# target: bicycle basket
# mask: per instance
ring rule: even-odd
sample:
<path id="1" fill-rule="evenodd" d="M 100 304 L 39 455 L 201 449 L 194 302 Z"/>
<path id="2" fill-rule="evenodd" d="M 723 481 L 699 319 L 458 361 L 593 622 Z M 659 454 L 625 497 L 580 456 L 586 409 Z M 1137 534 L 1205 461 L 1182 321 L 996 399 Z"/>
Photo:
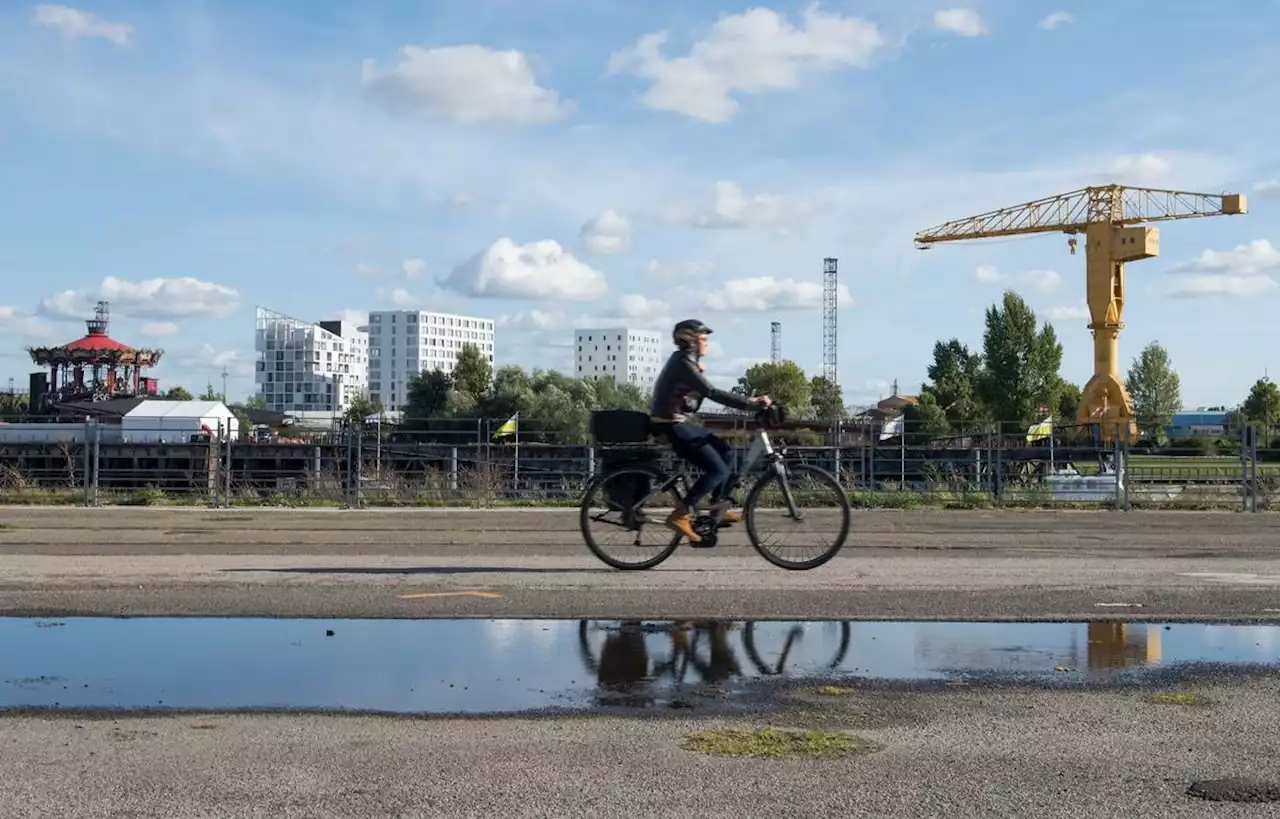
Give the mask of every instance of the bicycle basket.
<path id="1" fill-rule="evenodd" d="M 589 430 L 595 442 L 601 444 L 631 444 L 647 442 L 650 436 L 650 418 L 646 412 L 618 409 L 592 411 L 589 420 Z"/>

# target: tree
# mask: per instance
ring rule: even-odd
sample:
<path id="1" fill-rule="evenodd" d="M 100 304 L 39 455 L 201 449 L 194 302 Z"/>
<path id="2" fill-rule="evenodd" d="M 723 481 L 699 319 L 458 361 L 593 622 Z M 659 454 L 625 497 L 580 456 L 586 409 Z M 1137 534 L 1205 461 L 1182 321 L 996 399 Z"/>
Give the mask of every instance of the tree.
<path id="1" fill-rule="evenodd" d="M 785 360 L 778 362 L 765 362 L 757 364 L 748 369 L 738 382 L 747 396 L 769 395 L 773 400 L 786 406 L 793 415 L 802 416 L 809 411 L 812 395 L 810 384 L 801 368 L 794 362 Z"/>
<path id="2" fill-rule="evenodd" d="M 243 406 L 250 409 L 261 410 L 268 410 L 269 406 L 264 395 L 254 395 L 247 400 Z"/>
<path id="3" fill-rule="evenodd" d="M 470 395 L 477 402 L 490 391 L 493 374 L 491 364 L 475 345 L 467 343 L 463 345 L 457 356 L 453 371 L 453 381 L 455 388 Z"/>
<path id="4" fill-rule="evenodd" d="M 403 416 L 406 425 L 423 427 L 425 421 L 442 417 L 446 408 L 452 385 L 450 376 L 438 368 L 430 371 L 423 371 L 409 379 L 406 392 L 407 399 L 404 407 Z"/>
<path id="5" fill-rule="evenodd" d="M 164 400 L 177 401 L 188 401 L 193 400 L 193 396 L 188 390 L 181 386 L 175 386 L 164 392 Z"/>
<path id="6" fill-rule="evenodd" d="M 1181 409 L 1180 378 L 1172 368 L 1168 352 L 1156 341 L 1151 341 L 1141 352 L 1128 371 L 1126 386 L 1133 400 L 1135 419 L 1141 434 L 1163 440 L 1175 414 Z"/>
<path id="7" fill-rule="evenodd" d="M 810 381 L 810 393 L 814 414 L 819 420 L 842 420 L 846 417 L 842 391 L 838 384 L 833 383 L 824 376 L 816 375 Z"/>
<path id="8" fill-rule="evenodd" d="M 1068 382 L 1063 382 L 1057 405 L 1057 414 L 1059 419 L 1070 423 L 1074 423 L 1079 404 L 1082 397 L 1082 390 L 1078 385 Z"/>
<path id="9" fill-rule="evenodd" d="M 1241 408 L 1244 419 L 1248 422 L 1260 425 L 1268 433 L 1275 423 L 1280 422 L 1280 387 L 1266 378 L 1256 380 Z"/>
<path id="10" fill-rule="evenodd" d="M 361 395 L 353 398 L 343 416 L 344 421 L 349 425 L 356 428 L 362 428 L 367 420 L 369 418 L 380 413 L 382 409 L 380 401 Z"/>
<path id="11" fill-rule="evenodd" d="M 1056 407 L 1064 385 L 1059 373 L 1062 356 L 1062 347 L 1051 324 L 1047 322 L 1038 330 L 1036 314 L 1018 294 L 1010 290 L 1005 292 L 1001 304 L 987 309 L 983 345 L 983 370 L 978 381 L 978 395 L 995 420 L 1021 430 L 1043 418 L 1040 406 Z"/>
<path id="12" fill-rule="evenodd" d="M 921 445 L 951 432 L 952 428 L 944 409 L 933 392 L 922 391 L 917 403 L 905 405 L 903 412 L 903 425 L 907 445 Z"/>
<path id="13" fill-rule="evenodd" d="M 976 389 L 982 370 L 982 357 L 969 351 L 966 345 L 954 338 L 948 342 L 937 341 L 933 351 L 933 363 L 927 368 L 927 375 L 931 383 L 922 386 L 922 394 L 926 392 L 932 393 L 953 427 L 975 422 L 983 419 L 984 411 Z"/>
<path id="14" fill-rule="evenodd" d="M 205 401 L 220 401 L 223 399 L 221 395 L 214 391 L 212 384 L 207 384 L 206 390 L 200 395 L 200 400 Z"/>

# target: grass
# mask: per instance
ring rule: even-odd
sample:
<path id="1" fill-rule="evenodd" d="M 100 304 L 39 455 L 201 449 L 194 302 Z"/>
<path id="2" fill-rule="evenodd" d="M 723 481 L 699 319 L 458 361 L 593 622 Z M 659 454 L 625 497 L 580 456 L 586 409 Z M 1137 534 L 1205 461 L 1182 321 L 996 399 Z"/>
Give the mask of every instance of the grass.
<path id="1" fill-rule="evenodd" d="M 794 757 L 813 759 L 832 758 L 877 750 L 878 746 L 868 741 L 845 732 L 806 730 L 785 730 L 774 728 L 751 729 L 719 729 L 694 732 L 687 735 L 681 746 L 686 750 L 707 754 L 734 757 L 767 758 Z"/>

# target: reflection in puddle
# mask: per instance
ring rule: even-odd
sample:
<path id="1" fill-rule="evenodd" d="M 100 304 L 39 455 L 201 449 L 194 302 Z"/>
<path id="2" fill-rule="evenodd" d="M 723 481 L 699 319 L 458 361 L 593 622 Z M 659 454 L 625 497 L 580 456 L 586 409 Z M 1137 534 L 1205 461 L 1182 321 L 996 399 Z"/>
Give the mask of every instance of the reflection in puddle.
<path id="1" fill-rule="evenodd" d="M 59 629 L 41 628 L 45 621 L 0 617 L 0 707 L 364 710 L 413 713 L 479 713 L 603 705 L 646 707 L 688 704 L 699 697 L 733 695 L 752 679 L 869 678 L 895 680 L 962 679 L 971 675 L 1044 675 L 1067 679 L 1170 666 L 1188 662 L 1280 664 L 1280 627 L 1189 624 L 883 622 L 466 620 L 346 620 L 223 618 L 68 618 Z"/>

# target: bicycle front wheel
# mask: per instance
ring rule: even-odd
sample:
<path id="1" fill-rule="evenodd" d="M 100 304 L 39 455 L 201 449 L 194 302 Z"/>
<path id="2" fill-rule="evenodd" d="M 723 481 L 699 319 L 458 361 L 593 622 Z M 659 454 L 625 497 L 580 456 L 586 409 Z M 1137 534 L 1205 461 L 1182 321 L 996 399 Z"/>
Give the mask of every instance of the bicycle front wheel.
<path id="1" fill-rule="evenodd" d="M 807 570 L 823 565 L 836 555 L 843 546 L 850 528 L 851 510 L 846 493 L 831 473 L 808 464 L 788 464 L 781 473 L 769 471 L 753 486 L 744 503 L 746 529 L 751 542 L 759 554 L 775 566 L 791 570 Z"/>

